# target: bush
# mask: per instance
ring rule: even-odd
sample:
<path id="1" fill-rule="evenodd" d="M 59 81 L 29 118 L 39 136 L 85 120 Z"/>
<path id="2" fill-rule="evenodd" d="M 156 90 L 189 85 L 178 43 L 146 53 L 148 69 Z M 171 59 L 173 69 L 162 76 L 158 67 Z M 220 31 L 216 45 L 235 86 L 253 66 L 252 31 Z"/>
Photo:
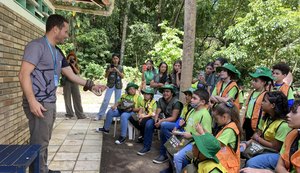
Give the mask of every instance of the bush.
<path id="1" fill-rule="evenodd" d="M 141 77 L 142 79 L 141 75 L 142 73 L 138 70 L 140 69 L 136 68 L 124 66 L 124 70 L 125 76 L 124 83 L 127 82 L 133 82 L 139 85 L 140 83 L 141 85 Z"/>
<path id="2" fill-rule="evenodd" d="M 94 80 L 101 80 L 101 81 L 105 79 L 105 70 L 103 66 L 93 63 L 89 63 L 86 67 L 83 73 L 82 72 L 83 77 L 88 78 Z"/>
<path id="3" fill-rule="evenodd" d="M 89 63 L 86 67 L 82 74 L 83 77 L 94 80 L 100 81 L 104 83 L 106 82 L 105 74 L 106 66 L 104 67 L 100 65 L 93 63 Z M 141 73 L 138 68 L 123 66 L 124 70 L 125 77 L 123 80 L 124 83 L 133 82 L 134 82 L 139 85 L 141 82 Z"/>

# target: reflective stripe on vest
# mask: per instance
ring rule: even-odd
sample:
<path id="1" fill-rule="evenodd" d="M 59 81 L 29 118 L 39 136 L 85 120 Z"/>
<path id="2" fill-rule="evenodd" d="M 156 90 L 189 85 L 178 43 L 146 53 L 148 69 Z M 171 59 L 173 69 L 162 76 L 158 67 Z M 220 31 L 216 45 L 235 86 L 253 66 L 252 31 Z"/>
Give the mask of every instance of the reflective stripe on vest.
<path id="1" fill-rule="evenodd" d="M 200 162 L 198 165 L 198 172 L 196 173 L 208 173 L 215 169 L 219 169 L 217 170 L 221 172 L 221 173 L 225 173 L 228 171 L 221 165 L 223 164 L 218 164 L 213 161 L 213 160 L 207 160 Z"/>
<path id="2" fill-rule="evenodd" d="M 282 86 L 279 86 L 281 87 L 277 90 L 280 91 L 282 91 L 286 97 L 287 95 L 288 97 L 288 92 L 290 88 L 291 87 L 287 84 L 285 83 L 284 82 Z"/>
<path id="3" fill-rule="evenodd" d="M 133 97 L 133 101 L 135 105 L 135 107 L 136 107 L 138 100 L 139 94 L 135 94 Z M 130 95 L 126 94 L 123 94 L 125 95 L 122 95 L 121 99 L 128 99 L 126 97 Z M 132 101 L 131 98 L 130 100 Z"/>
<path id="4" fill-rule="evenodd" d="M 228 124 L 216 135 L 216 139 L 217 138 L 222 134 L 225 129 L 230 128 L 234 131 L 237 137 L 237 140 L 236 151 L 233 149 L 228 145 L 224 147 L 222 147 L 220 151 L 217 154 L 218 159 L 219 159 L 221 164 L 225 167 L 228 172 L 233 173 L 238 173 L 240 169 L 240 151 L 239 147 L 240 143 L 240 139 L 239 134 L 240 134 L 239 130 L 237 126 L 234 122 L 232 122 Z"/>
<path id="5" fill-rule="evenodd" d="M 300 150 L 296 151 L 291 157 L 290 154 L 290 150 L 292 145 L 294 141 L 297 137 L 298 133 L 298 130 L 296 129 L 294 129 L 288 134 L 285 140 L 284 149 L 285 152 L 281 155 L 282 160 L 283 159 L 285 166 L 285 167 L 288 171 L 292 171 L 290 170 L 289 170 L 291 166 L 290 164 L 292 163 L 293 167 L 296 169 L 300 169 Z"/>
<path id="6" fill-rule="evenodd" d="M 266 92 L 267 91 L 262 91 L 264 92 L 261 92 L 259 96 L 257 98 L 254 103 L 253 110 L 252 109 L 251 124 L 252 129 L 254 132 L 257 128 L 259 120 L 261 117 L 263 113 L 262 109 L 261 108 L 263 99 Z M 249 96 L 246 102 L 246 108 L 247 106 L 245 113 L 245 117 L 246 117 L 248 106 L 250 100 L 254 92 L 253 90 L 252 92 Z"/>
<path id="7" fill-rule="evenodd" d="M 224 89 L 222 93 L 222 86 L 224 82 L 220 81 L 219 81 L 216 86 L 216 91 L 218 96 L 225 97 L 227 97 L 228 94 L 231 89 L 235 87 L 237 88 L 237 92 L 234 98 L 231 99 L 234 99 L 234 103 L 238 109 L 238 110 L 240 109 L 239 98 L 238 100 L 239 96 L 239 89 L 236 83 L 237 82 L 231 81 L 230 81 Z"/>

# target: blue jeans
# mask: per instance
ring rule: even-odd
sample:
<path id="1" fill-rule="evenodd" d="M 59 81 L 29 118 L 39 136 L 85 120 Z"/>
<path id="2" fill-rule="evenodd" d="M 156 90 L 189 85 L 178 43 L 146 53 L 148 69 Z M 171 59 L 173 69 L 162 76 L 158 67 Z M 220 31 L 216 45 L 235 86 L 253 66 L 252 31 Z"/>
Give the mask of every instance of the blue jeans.
<path id="1" fill-rule="evenodd" d="M 116 89 L 115 86 L 111 88 L 107 88 L 106 91 L 103 102 L 100 108 L 98 113 L 97 114 L 97 118 L 100 119 L 105 113 L 108 106 L 113 92 L 115 91 L 115 103 L 120 99 L 122 91 L 122 89 Z"/>
<path id="2" fill-rule="evenodd" d="M 155 128 L 154 123 L 154 119 L 150 119 L 146 122 L 145 126 L 144 139 L 144 148 L 149 149 L 151 148 L 152 141 L 154 129 Z"/>
<path id="3" fill-rule="evenodd" d="M 160 155 L 162 155 L 166 156 L 166 152 L 167 152 L 165 147 L 164 145 L 167 141 L 172 135 L 171 133 L 175 126 L 176 126 L 176 122 L 162 122 L 160 125 L 160 136 L 161 140 L 160 151 Z"/>
<path id="4" fill-rule="evenodd" d="M 126 137 L 127 136 L 128 120 L 131 116 L 135 114 L 135 112 L 123 112 L 121 115 L 121 135 L 122 137 Z"/>
<path id="5" fill-rule="evenodd" d="M 104 125 L 104 129 L 107 130 L 109 130 L 112 122 L 113 121 L 113 117 L 122 117 L 120 118 L 121 120 L 121 135 L 122 137 L 126 137 L 127 131 L 128 121 L 129 117 L 133 115 L 135 113 L 133 112 L 121 112 L 117 109 L 112 110 L 111 108 L 107 113 L 106 120 Z"/>
<path id="6" fill-rule="evenodd" d="M 270 169 L 274 170 L 276 168 L 277 162 L 280 156 L 278 153 L 267 153 L 265 154 L 261 154 L 250 159 L 246 162 L 246 167 L 256 168 L 265 169 Z"/>
<path id="7" fill-rule="evenodd" d="M 120 117 L 121 115 L 118 109 L 117 108 L 113 110 L 111 109 L 110 108 L 108 112 L 107 113 L 106 120 L 104 124 L 104 128 L 105 130 L 109 130 L 112 122 L 113 121 L 113 117 Z"/>
<path id="8" fill-rule="evenodd" d="M 176 168 L 176 173 L 181 173 L 183 166 L 183 164 L 187 162 L 186 160 L 187 160 L 185 156 L 186 156 L 186 152 L 192 151 L 192 147 L 193 145 L 194 144 L 190 143 L 176 153 L 174 155 L 174 160 L 173 160 L 175 168 Z"/>

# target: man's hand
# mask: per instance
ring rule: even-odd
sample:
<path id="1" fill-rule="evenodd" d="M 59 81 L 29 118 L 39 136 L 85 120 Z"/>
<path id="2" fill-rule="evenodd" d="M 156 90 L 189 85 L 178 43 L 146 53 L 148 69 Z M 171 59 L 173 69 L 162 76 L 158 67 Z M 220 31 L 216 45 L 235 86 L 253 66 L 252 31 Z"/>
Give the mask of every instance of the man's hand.
<path id="1" fill-rule="evenodd" d="M 105 85 L 96 85 L 94 86 L 93 86 L 91 91 L 96 95 L 99 96 L 101 96 L 103 91 L 107 88 Z"/>
<path id="2" fill-rule="evenodd" d="M 29 103 L 30 109 L 31 112 L 36 116 L 42 118 L 44 117 L 43 112 L 47 111 L 48 110 L 44 108 L 38 101 L 35 100 Z"/>

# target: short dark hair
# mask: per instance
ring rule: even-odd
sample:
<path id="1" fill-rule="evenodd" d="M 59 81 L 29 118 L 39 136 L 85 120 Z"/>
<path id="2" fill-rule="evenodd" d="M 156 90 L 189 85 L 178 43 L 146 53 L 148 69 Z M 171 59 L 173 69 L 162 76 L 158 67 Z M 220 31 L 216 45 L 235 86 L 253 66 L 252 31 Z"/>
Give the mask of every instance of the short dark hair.
<path id="1" fill-rule="evenodd" d="M 223 64 L 228 63 L 228 60 L 227 59 L 222 57 L 218 57 L 214 62 L 216 61 L 220 61 L 221 65 L 225 65 Z"/>
<path id="2" fill-rule="evenodd" d="M 277 69 L 278 70 L 282 72 L 282 74 L 286 75 L 290 72 L 290 68 L 286 63 L 282 62 L 281 62 L 277 64 L 272 67 L 273 70 Z"/>
<path id="3" fill-rule="evenodd" d="M 115 56 L 119 58 L 120 60 L 120 54 L 116 53 L 113 53 L 112 56 L 112 58 Z"/>
<path id="4" fill-rule="evenodd" d="M 192 93 L 200 97 L 200 99 L 205 101 L 205 103 L 206 105 L 209 101 L 209 95 L 208 91 L 202 88 L 198 89 Z"/>
<path id="5" fill-rule="evenodd" d="M 46 22 L 46 32 L 52 31 L 50 30 L 56 26 L 60 29 L 62 29 L 64 26 L 65 21 L 67 23 L 68 23 L 67 19 L 60 15 L 56 14 L 53 14 L 49 16 Z"/>
<path id="6" fill-rule="evenodd" d="M 214 67 L 214 62 L 211 62 L 207 63 L 205 67 L 209 66 Z"/>

